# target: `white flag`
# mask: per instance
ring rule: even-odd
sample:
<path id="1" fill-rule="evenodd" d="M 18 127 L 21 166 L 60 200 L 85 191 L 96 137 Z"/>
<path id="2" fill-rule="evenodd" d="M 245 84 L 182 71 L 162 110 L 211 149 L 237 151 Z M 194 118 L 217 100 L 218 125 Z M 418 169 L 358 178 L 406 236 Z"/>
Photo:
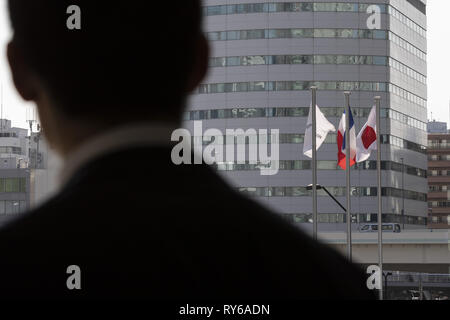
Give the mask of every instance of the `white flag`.
<path id="1" fill-rule="evenodd" d="M 329 132 L 335 132 L 336 130 L 334 126 L 328 121 L 320 110 L 318 106 L 316 106 L 316 150 L 318 150 L 321 146 L 325 140 Z M 303 152 L 307 157 L 312 158 L 312 107 L 310 110 L 305 134 Z"/>
<path id="2" fill-rule="evenodd" d="M 363 162 L 369 159 L 372 150 L 377 150 L 377 138 L 376 115 L 376 107 L 374 106 L 371 110 L 369 115 L 368 120 L 361 130 L 357 137 L 356 141 L 357 153 L 357 162 Z"/>

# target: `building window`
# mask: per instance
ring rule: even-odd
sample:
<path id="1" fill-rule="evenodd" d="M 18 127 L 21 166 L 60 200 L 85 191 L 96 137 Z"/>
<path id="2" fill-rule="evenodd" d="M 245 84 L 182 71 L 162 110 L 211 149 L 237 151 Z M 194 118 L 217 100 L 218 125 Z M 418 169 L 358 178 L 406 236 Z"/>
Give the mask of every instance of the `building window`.
<path id="1" fill-rule="evenodd" d="M 25 193 L 26 191 L 26 178 L 0 178 L 0 193 Z"/>

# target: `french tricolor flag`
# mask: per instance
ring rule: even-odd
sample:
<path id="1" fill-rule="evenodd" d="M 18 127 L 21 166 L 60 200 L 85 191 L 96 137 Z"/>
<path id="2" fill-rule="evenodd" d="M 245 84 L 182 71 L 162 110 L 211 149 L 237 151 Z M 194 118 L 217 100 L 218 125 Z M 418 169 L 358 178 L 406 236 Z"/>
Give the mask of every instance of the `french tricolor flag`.
<path id="1" fill-rule="evenodd" d="M 371 110 L 367 123 L 363 127 L 357 137 L 356 143 L 357 149 L 357 162 L 363 162 L 369 159 L 372 150 L 377 150 L 377 138 L 376 115 L 376 107 L 374 106 Z"/>
<path id="2" fill-rule="evenodd" d="M 345 135 L 346 121 L 346 115 L 344 110 L 344 113 L 339 124 L 339 128 L 337 137 L 338 151 L 338 165 L 344 170 L 346 170 L 346 139 Z M 350 137 L 350 167 L 356 163 L 356 136 L 353 116 L 350 108 L 350 116 L 349 120 L 350 124 L 350 131 L 349 129 Z"/>

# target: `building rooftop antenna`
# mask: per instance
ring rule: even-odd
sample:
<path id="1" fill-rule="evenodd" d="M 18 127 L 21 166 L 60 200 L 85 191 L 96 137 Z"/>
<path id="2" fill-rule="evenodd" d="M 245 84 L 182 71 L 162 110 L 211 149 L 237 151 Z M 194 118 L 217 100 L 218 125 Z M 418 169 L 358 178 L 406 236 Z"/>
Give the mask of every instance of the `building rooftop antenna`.
<path id="1" fill-rule="evenodd" d="M 33 124 L 36 123 L 37 123 L 35 112 L 35 109 L 32 107 L 27 107 L 27 119 L 26 121 L 29 125 L 30 131 L 30 135 L 34 132 L 33 129 Z"/>

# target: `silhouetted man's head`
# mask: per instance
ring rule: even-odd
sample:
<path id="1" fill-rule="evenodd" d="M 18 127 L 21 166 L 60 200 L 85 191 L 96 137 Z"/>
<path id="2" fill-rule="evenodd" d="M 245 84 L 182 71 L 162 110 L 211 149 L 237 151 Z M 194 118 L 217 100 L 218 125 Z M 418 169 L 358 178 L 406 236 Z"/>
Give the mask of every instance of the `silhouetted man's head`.
<path id="1" fill-rule="evenodd" d="M 9 58 L 16 87 L 24 98 L 39 103 L 44 93 L 55 106 L 47 110 L 39 110 L 40 114 L 55 111 L 69 119 L 91 119 L 113 123 L 123 121 L 166 118 L 176 119 L 180 114 L 187 94 L 196 87 L 206 73 L 208 48 L 201 30 L 201 13 L 200 0 L 153 1 L 149 0 L 109 1 L 95 0 L 8 0 L 14 36 L 8 51 Z M 67 13 L 70 5 L 78 5 L 81 10 L 81 29 L 69 29 L 66 22 L 74 12 Z"/>

